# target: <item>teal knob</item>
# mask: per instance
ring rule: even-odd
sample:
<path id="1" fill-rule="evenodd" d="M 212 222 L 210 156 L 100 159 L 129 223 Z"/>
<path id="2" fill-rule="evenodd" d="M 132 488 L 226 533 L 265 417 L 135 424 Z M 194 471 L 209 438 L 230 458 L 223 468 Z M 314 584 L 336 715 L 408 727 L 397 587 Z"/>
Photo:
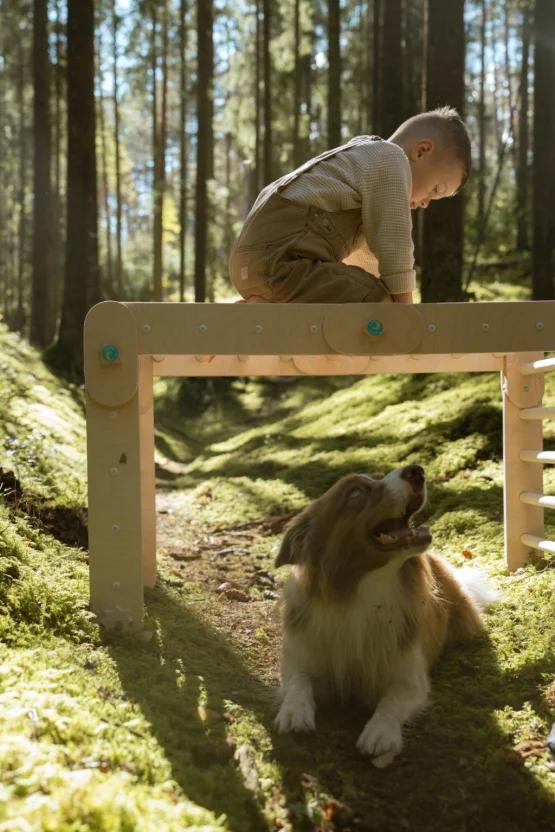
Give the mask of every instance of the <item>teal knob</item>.
<path id="1" fill-rule="evenodd" d="M 108 345 L 104 345 L 101 349 L 101 356 L 102 360 L 108 363 L 113 363 L 119 360 L 119 349 L 114 345 L 110 344 Z"/>
<path id="2" fill-rule="evenodd" d="M 367 330 L 369 334 L 373 336 L 377 336 L 381 335 L 384 331 L 384 325 L 379 319 L 373 319 L 368 322 L 367 326 Z"/>

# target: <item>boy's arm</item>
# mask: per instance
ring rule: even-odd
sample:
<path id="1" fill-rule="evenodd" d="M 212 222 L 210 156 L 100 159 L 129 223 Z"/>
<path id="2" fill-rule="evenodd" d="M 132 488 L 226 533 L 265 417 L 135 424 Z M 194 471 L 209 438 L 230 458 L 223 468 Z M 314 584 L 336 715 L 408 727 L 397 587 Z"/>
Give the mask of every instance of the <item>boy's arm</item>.
<path id="1" fill-rule="evenodd" d="M 414 264 L 414 246 L 412 236 L 412 221 L 410 205 L 412 185 L 412 179 L 409 162 L 403 150 L 399 146 L 383 141 L 380 145 L 380 155 L 373 166 L 370 176 L 365 180 L 361 189 L 361 207 L 362 229 L 369 248 L 377 257 L 380 276 L 396 302 L 412 302 L 408 298 L 416 287 Z"/>
<path id="2" fill-rule="evenodd" d="M 348 265 L 353 265 L 362 268 L 374 277 L 379 277 L 379 265 L 376 257 L 370 250 L 364 238 L 359 247 L 351 252 L 342 262 Z M 411 291 L 406 293 L 392 294 L 391 298 L 393 302 L 409 304 L 413 304 L 413 296 Z"/>

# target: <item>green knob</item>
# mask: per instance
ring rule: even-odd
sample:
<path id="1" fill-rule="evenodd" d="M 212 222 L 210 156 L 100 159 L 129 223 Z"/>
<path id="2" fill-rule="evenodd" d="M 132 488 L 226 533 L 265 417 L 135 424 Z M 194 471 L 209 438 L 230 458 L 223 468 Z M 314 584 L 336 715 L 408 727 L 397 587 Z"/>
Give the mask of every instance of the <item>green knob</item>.
<path id="1" fill-rule="evenodd" d="M 119 358 L 119 351 L 116 345 L 108 344 L 110 345 L 104 345 L 101 349 L 101 356 L 102 360 L 108 363 L 112 363 L 116 362 Z"/>
<path id="2" fill-rule="evenodd" d="M 367 326 L 367 330 L 369 334 L 373 336 L 377 336 L 381 335 L 384 331 L 384 325 L 379 319 L 373 319 L 368 322 Z"/>

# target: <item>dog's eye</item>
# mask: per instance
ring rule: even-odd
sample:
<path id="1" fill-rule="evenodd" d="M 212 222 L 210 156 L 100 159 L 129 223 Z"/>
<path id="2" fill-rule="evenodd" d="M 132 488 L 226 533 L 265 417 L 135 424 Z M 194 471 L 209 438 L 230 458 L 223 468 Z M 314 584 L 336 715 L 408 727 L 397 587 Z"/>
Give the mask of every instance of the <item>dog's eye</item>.
<path id="1" fill-rule="evenodd" d="M 364 493 L 364 489 L 362 487 L 356 486 L 349 491 L 349 496 L 348 494 L 349 499 L 355 499 L 359 497 Z"/>

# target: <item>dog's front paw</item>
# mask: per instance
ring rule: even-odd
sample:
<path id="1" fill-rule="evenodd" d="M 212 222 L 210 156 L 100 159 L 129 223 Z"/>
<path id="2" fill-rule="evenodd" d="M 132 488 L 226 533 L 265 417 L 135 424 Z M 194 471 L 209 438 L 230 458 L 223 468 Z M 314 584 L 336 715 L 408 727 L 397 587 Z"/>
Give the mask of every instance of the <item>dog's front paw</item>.
<path id="1" fill-rule="evenodd" d="M 402 732 L 401 727 L 398 723 L 374 716 L 366 724 L 357 742 L 357 747 L 361 753 L 368 755 L 372 758 L 372 764 L 380 769 L 389 765 L 402 748 Z"/>
<path id="2" fill-rule="evenodd" d="M 300 732 L 315 731 L 315 708 L 313 702 L 305 701 L 288 702 L 284 701 L 275 720 L 275 725 L 280 733 L 284 733 L 292 731 Z"/>

